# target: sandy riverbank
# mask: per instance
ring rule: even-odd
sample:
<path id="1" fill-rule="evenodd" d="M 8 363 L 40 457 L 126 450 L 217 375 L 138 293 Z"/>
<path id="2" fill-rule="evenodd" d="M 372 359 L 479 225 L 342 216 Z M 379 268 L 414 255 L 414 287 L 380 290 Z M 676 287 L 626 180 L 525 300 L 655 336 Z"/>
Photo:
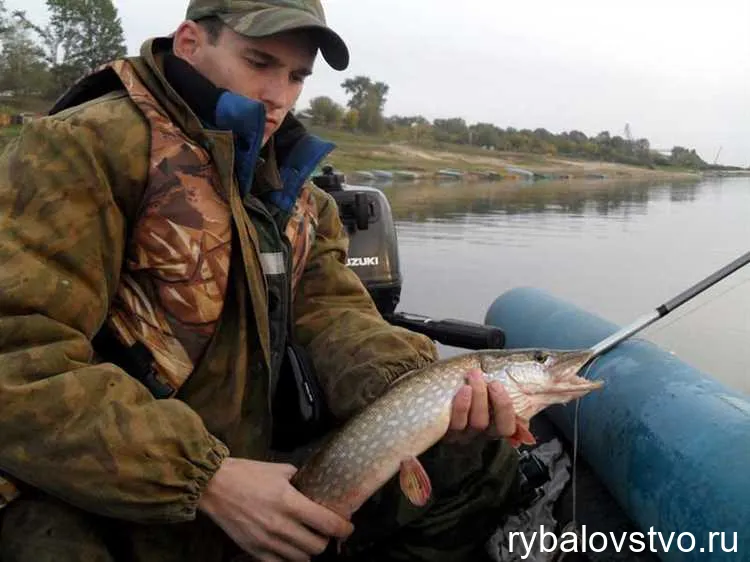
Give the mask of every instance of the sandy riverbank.
<path id="1" fill-rule="evenodd" d="M 332 134 L 325 130 L 315 133 L 330 139 L 338 146 L 325 162 L 348 176 L 367 171 L 399 171 L 412 172 L 425 177 L 434 177 L 439 170 L 452 169 L 469 174 L 492 173 L 507 177 L 514 175 L 508 168 L 519 168 L 540 176 L 568 177 L 572 179 L 599 176 L 609 179 L 686 179 L 700 177 L 701 171 L 665 168 L 656 169 L 609 162 L 586 160 L 549 155 L 484 150 L 476 147 L 454 146 L 438 149 L 419 146 L 404 142 L 390 142 L 370 137 L 361 137 L 353 135 Z"/>

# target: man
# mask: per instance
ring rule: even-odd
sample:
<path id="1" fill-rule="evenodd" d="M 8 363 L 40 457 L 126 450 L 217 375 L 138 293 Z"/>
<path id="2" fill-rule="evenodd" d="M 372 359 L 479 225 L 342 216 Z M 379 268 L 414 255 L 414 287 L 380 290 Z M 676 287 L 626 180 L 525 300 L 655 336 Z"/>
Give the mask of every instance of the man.
<path id="1" fill-rule="evenodd" d="M 146 42 L 139 57 L 114 62 L 80 82 L 58 101 L 50 116 L 30 124 L 5 152 L 0 165 L 0 467 L 7 506 L 0 513 L 0 557 L 1 561 L 230 560 L 244 554 L 259 560 L 307 560 L 344 538 L 343 556 L 355 559 L 467 560 L 481 548 L 515 483 L 516 455 L 506 440 L 485 439 L 522 435 L 501 385 L 488 387 L 475 372 L 456 398 L 449 436 L 422 459 L 434 483 L 433 500 L 421 509 L 407 504 L 393 480 L 349 522 L 300 494 L 290 483 L 295 466 L 276 461 L 271 440 L 275 417 L 285 417 L 286 409 L 272 407 L 292 343 L 308 352 L 335 420 L 341 422 L 386 390 L 390 381 L 437 358 L 431 340 L 384 323 L 356 275 L 346 267 L 346 235 L 331 197 L 305 181 L 332 147 L 308 134 L 290 114 L 319 50 L 330 66 L 343 71 L 350 57 L 343 41 L 327 26 L 319 0 L 194 0 L 174 35 Z"/>

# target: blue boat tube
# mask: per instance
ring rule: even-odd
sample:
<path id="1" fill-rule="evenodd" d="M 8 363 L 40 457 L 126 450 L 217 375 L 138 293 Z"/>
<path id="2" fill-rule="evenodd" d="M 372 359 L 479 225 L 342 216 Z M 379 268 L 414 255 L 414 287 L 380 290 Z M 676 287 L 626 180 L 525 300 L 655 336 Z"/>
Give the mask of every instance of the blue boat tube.
<path id="1" fill-rule="evenodd" d="M 651 343 L 635 336 L 596 359 L 584 373 L 587 378 L 605 381 L 604 388 L 581 399 L 579 407 L 579 453 L 643 534 L 646 552 L 650 549 L 648 532 L 660 533 L 664 543 L 673 538 L 665 553 L 658 536 L 652 540 L 664 561 L 750 560 L 750 397 L 729 388 Z M 583 349 L 592 346 L 618 330 L 618 326 L 534 288 L 516 288 L 498 297 L 487 311 L 485 323 L 505 330 L 507 348 Z M 548 409 L 547 416 L 568 440 L 573 440 L 575 403 Z"/>

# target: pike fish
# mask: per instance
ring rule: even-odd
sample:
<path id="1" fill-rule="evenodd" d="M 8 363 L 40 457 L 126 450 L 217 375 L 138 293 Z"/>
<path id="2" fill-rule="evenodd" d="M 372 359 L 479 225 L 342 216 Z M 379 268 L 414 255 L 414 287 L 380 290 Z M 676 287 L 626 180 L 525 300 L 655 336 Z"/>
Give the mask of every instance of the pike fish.
<path id="1" fill-rule="evenodd" d="M 487 350 L 472 352 L 437 361 L 424 368 L 410 372 L 397 381 L 380 397 L 352 418 L 313 454 L 294 476 L 292 482 L 304 495 L 348 519 L 381 487 L 400 471 L 400 489 L 414 505 L 425 505 L 431 494 L 430 478 L 416 457 L 442 439 L 448 431 L 454 396 L 465 383 L 468 372 L 477 369 L 482 371 L 487 382 L 500 381 L 511 398 L 518 421 L 526 427 L 533 416 L 552 404 L 564 404 L 601 387 L 603 383 L 582 378 L 577 374 L 593 355 L 588 350 L 572 351 L 522 349 L 518 350 Z M 524 429 L 527 438 L 534 442 L 530 433 Z"/>

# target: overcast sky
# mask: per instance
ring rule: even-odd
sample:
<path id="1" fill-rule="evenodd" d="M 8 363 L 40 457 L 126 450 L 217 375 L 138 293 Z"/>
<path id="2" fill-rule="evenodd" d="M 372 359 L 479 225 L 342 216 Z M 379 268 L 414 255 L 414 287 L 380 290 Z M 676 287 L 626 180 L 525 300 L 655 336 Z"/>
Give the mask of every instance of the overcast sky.
<path id="1" fill-rule="evenodd" d="M 352 56 L 351 68 L 342 73 L 332 71 L 320 59 L 298 106 L 304 108 L 311 97 L 327 94 L 343 104 L 346 99 L 340 83 L 360 73 L 391 86 L 385 114 L 420 115 L 430 118 L 464 117 L 468 122 L 491 122 L 501 127 L 544 128 L 556 133 L 576 128 L 591 136 L 603 130 L 622 135 L 627 122 L 634 136 L 648 138 L 656 149 L 679 145 L 695 148 L 710 163 L 722 147 L 719 163 L 750 166 L 750 0 L 687 1 L 683 0 L 629 0 L 625 3 L 597 0 L 542 0 L 515 2 L 484 0 L 324 0 L 329 22 L 348 42 Z M 130 53 L 136 54 L 144 38 L 172 32 L 184 16 L 187 0 L 116 0 Z M 5 0 L 8 7 L 26 9 L 31 16 L 44 17 L 44 0 Z"/>

